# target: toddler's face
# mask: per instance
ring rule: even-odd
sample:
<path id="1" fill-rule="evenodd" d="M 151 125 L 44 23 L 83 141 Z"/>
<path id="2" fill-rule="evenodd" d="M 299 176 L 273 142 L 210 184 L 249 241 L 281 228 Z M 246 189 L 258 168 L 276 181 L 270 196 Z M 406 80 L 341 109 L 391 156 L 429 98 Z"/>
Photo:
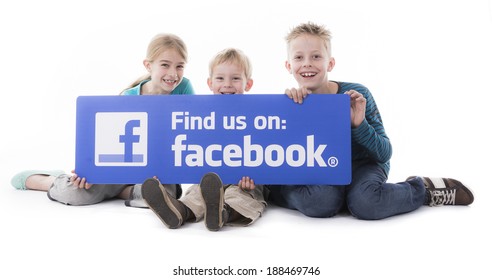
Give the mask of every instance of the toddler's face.
<path id="1" fill-rule="evenodd" d="M 294 77 L 300 86 L 310 89 L 318 89 L 327 79 L 327 73 L 334 67 L 331 63 L 332 59 L 321 38 L 311 35 L 306 34 L 293 39 L 288 47 L 288 60 L 286 63 L 286 68 Z"/>
<path id="2" fill-rule="evenodd" d="M 242 94 L 250 89 L 252 84 L 252 80 L 247 80 L 244 69 L 238 65 L 234 63 L 223 63 L 215 66 L 212 70 L 212 75 L 207 82 L 210 88 L 214 94 Z"/>

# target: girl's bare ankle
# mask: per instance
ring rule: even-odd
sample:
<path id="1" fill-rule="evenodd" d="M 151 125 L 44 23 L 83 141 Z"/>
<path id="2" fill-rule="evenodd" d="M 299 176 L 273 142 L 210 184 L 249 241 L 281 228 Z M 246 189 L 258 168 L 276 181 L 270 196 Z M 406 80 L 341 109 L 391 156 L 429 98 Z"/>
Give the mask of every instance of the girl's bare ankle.
<path id="1" fill-rule="evenodd" d="M 51 186 L 56 178 L 57 177 L 46 175 L 37 174 L 30 176 L 26 179 L 26 183 L 25 184 L 27 188 L 27 189 L 34 190 L 44 191 L 48 191 Z"/>

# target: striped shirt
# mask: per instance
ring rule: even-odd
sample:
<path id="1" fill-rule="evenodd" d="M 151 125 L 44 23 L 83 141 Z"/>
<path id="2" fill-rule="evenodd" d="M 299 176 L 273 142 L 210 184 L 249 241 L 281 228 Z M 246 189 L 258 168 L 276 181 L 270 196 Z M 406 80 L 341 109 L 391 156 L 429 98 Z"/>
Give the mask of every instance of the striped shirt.
<path id="1" fill-rule="evenodd" d="M 392 147 L 383 125 L 382 119 L 374 99 L 370 91 L 364 86 L 358 83 L 336 82 L 339 85 L 337 94 L 342 94 L 349 90 L 354 90 L 362 94 L 366 100 L 366 107 L 365 118 L 360 126 L 351 130 L 352 146 L 352 162 L 367 161 L 377 162 L 385 171 L 388 176 L 390 168 L 390 160 L 392 153 Z"/>

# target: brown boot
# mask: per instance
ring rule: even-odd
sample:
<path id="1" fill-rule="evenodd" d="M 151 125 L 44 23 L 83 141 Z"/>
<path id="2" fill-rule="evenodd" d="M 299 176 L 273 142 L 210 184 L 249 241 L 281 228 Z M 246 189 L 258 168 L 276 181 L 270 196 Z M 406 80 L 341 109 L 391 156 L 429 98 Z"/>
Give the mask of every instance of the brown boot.
<path id="1" fill-rule="evenodd" d="M 207 228 L 212 231 L 217 231 L 221 229 L 223 225 L 227 222 L 228 217 L 228 213 L 225 208 L 224 197 L 224 188 L 221 180 L 219 176 L 215 173 L 206 173 L 202 178 L 200 183 L 200 187 L 201 193 L 206 205 L 205 214 L 205 223 Z"/>
<path id="2" fill-rule="evenodd" d="M 179 228 L 187 219 L 187 213 L 191 211 L 180 201 L 176 199 L 167 192 L 162 184 L 156 179 L 152 178 L 146 180 L 142 185 L 142 195 L 149 207 L 160 219 L 168 228 L 173 229 Z"/>

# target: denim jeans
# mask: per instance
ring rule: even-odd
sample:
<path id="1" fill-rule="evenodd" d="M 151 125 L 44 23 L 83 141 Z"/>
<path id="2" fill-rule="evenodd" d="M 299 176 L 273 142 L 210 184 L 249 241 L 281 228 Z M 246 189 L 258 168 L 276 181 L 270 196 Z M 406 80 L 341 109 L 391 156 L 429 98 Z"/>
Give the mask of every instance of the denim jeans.
<path id="1" fill-rule="evenodd" d="M 424 204 L 425 196 L 425 187 L 422 179 L 418 177 L 401 183 L 386 183 L 387 177 L 385 170 L 375 163 L 367 162 L 353 165 L 353 175 L 351 184 L 346 186 L 318 185 L 292 185 L 288 186 L 274 185 L 267 186 L 270 191 L 269 200 L 279 206 L 297 210 L 309 217 L 331 217 L 336 215 L 345 205 L 354 217 L 365 220 L 376 220 L 381 219 L 415 210 Z"/>

